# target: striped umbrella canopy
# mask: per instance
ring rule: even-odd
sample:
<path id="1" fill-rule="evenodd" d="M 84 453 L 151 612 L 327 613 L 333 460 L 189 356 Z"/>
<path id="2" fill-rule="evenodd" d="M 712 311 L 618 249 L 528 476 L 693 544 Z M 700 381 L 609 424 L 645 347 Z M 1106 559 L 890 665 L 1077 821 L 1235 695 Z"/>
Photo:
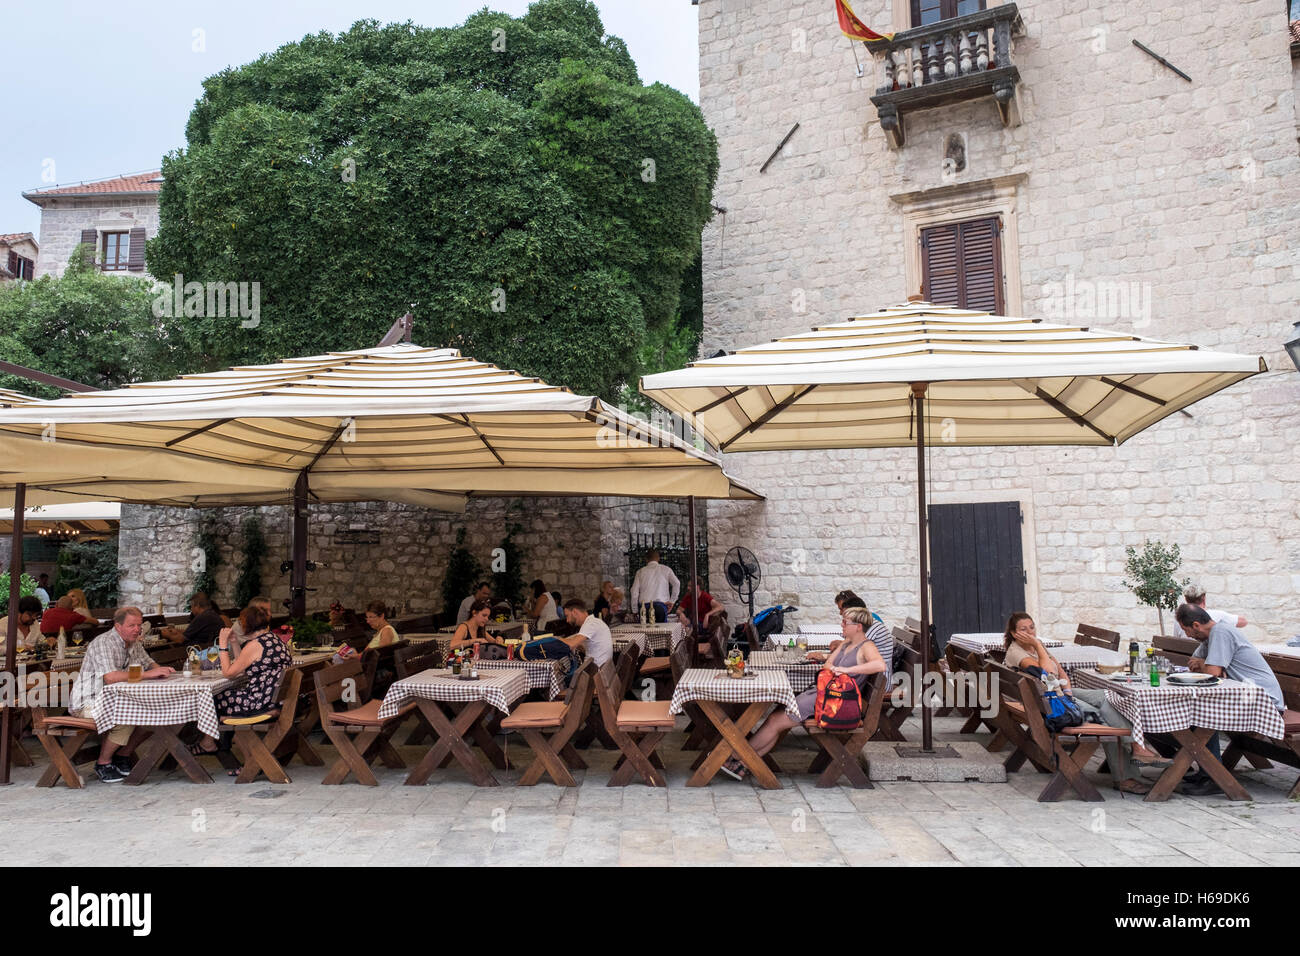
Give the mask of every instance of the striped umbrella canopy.
<path id="1" fill-rule="evenodd" d="M 925 491 L 925 449 L 929 432 L 938 427 L 944 445 L 1116 445 L 1190 404 L 1268 368 L 1262 357 L 1208 351 L 1194 345 L 1163 342 L 1126 333 L 912 302 L 690 364 L 688 368 L 643 377 L 641 392 L 682 417 L 723 452 L 917 446 L 921 631 L 929 633 L 928 544 Z M 922 701 L 923 747 L 932 750 L 930 705 Z M 930 640 L 921 639 L 923 668 L 929 670 Z"/>

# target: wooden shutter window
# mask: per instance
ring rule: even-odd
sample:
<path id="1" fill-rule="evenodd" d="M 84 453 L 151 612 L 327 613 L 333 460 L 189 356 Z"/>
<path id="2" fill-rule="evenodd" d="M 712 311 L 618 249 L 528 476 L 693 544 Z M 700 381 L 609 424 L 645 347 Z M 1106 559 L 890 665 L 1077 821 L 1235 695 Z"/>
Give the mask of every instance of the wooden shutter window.
<path id="1" fill-rule="evenodd" d="M 80 241 L 83 247 L 83 260 L 88 267 L 94 265 L 96 248 L 98 243 L 98 232 L 94 229 L 82 229 Z"/>
<path id="2" fill-rule="evenodd" d="M 931 227 L 921 231 L 923 295 L 931 303 L 1003 314 L 1004 309 L 1000 225 L 997 217 Z"/>
<path id="3" fill-rule="evenodd" d="M 20 269 L 19 258 L 15 252 L 9 251 L 7 258 L 7 267 L 10 274 L 17 278 L 21 278 Z"/>
<path id="4" fill-rule="evenodd" d="M 127 267 L 129 271 L 140 272 L 145 269 L 145 227 L 135 227 L 130 230 L 129 239 L 128 262 Z"/>

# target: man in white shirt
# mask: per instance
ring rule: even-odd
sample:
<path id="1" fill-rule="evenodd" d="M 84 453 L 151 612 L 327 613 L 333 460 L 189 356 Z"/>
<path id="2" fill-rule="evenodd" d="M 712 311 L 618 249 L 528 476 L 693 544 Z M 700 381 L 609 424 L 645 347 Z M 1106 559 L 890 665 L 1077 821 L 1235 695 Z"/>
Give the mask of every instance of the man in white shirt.
<path id="1" fill-rule="evenodd" d="M 579 598 L 573 598 L 564 603 L 564 615 L 567 622 L 579 631 L 571 636 L 558 638 L 574 650 L 585 646 L 586 655 L 599 667 L 612 662 L 613 650 L 611 633 L 609 627 L 597 617 L 588 613 L 585 602 Z"/>
<path id="2" fill-rule="evenodd" d="M 42 573 L 39 577 L 38 585 L 34 592 L 36 597 L 41 601 L 43 610 L 49 607 L 51 600 L 48 590 L 49 587 L 48 574 Z"/>
<path id="3" fill-rule="evenodd" d="M 492 590 L 489 584 L 481 581 L 476 587 L 472 594 L 465 598 L 459 608 L 455 624 L 463 623 L 468 620 L 471 607 L 477 600 L 490 601 Z"/>
<path id="4" fill-rule="evenodd" d="M 671 569 L 659 563 L 660 553 L 656 550 L 650 550 L 647 556 L 647 564 L 636 573 L 632 587 L 632 607 L 638 611 L 646 604 L 652 605 L 655 622 L 666 622 L 668 607 L 676 602 L 680 588 L 680 582 Z"/>
<path id="5" fill-rule="evenodd" d="M 18 601 L 18 622 L 16 646 L 18 650 L 30 649 L 42 640 L 42 635 L 39 627 L 42 609 L 39 599 L 33 596 L 24 596 Z M 7 640 L 8 616 L 0 617 L 0 641 Z"/>
<path id="6" fill-rule="evenodd" d="M 1227 612 L 1206 608 L 1206 592 L 1198 586 L 1192 584 L 1184 591 L 1184 599 L 1187 604 L 1203 609 L 1217 623 L 1225 624 L 1231 627 L 1242 628 L 1248 623 L 1246 617 Z"/>

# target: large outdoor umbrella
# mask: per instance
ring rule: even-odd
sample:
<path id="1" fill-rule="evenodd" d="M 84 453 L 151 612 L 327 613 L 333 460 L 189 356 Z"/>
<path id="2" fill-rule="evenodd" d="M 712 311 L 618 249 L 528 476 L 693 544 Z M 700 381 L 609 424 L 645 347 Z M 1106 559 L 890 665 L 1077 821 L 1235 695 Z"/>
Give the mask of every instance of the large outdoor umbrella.
<path id="1" fill-rule="evenodd" d="M 1267 369 L 1262 357 L 1222 353 L 1115 332 L 913 302 L 697 362 L 685 369 L 646 376 L 639 387 L 644 394 L 682 416 L 722 452 L 915 446 L 917 450 L 918 530 L 923 669 L 929 669 L 928 535 L 925 490 L 926 429 L 930 421 L 943 423 L 945 445 L 1117 445 L 1187 405 Z M 923 701 L 923 748 L 932 750 L 931 713 Z"/>
<path id="2" fill-rule="evenodd" d="M 295 512 L 294 611 L 301 614 L 305 583 L 305 521 L 308 501 L 390 500 L 460 511 L 469 497 L 531 495 L 758 498 L 755 493 L 730 479 L 712 455 L 595 399 L 460 355 L 457 350 L 398 343 L 356 351 L 338 352 L 75 395 L 52 401 L 0 405 L 0 487 L 22 487 L 50 502 L 75 497 L 163 504 L 207 505 L 293 503 Z"/>

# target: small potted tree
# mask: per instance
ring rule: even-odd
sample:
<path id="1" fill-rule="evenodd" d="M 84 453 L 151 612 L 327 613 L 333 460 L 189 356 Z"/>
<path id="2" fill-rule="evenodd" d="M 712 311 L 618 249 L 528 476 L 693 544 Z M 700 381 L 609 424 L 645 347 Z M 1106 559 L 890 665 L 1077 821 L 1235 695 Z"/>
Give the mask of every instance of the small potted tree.
<path id="1" fill-rule="evenodd" d="M 1159 541 L 1146 540 L 1140 554 L 1132 545 L 1126 548 L 1126 576 L 1122 584 L 1133 593 L 1142 604 L 1155 608 L 1157 612 L 1161 634 L 1166 634 L 1163 623 L 1163 610 L 1174 611 L 1180 602 L 1180 598 L 1190 579 L 1184 579 L 1180 584 L 1174 576 L 1181 563 L 1180 547 L 1176 544 L 1167 548 Z"/>

